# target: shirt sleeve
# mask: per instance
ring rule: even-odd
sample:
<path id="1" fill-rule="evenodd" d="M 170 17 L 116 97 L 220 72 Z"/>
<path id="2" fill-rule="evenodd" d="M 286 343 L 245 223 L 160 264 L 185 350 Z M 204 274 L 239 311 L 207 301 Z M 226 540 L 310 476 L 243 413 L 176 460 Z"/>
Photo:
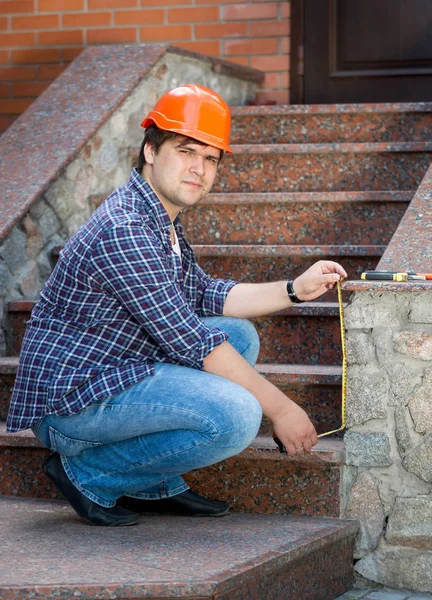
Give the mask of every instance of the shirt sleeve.
<path id="1" fill-rule="evenodd" d="M 197 310 L 199 315 L 203 317 L 222 315 L 226 298 L 229 292 L 238 282 L 233 280 L 214 279 L 203 271 L 200 266 L 196 263 L 196 270 L 199 284 L 198 285 Z"/>
<path id="2" fill-rule="evenodd" d="M 94 250 L 90 263 L 92 283 L 103 292 L 112 296 L 133 316 L 155 341 L 167 356 L 179 363 L 194 368 L 203 369 L 203 359 L 228 337 L 217 328 L 208 328 L 197 314 L 191 310 L 180 287 L 175 281 L 170 257 L 163 248 L 161 243 L 150 229 L 141 224 L 130 223 L 115 226 L 106 231 Z"/>

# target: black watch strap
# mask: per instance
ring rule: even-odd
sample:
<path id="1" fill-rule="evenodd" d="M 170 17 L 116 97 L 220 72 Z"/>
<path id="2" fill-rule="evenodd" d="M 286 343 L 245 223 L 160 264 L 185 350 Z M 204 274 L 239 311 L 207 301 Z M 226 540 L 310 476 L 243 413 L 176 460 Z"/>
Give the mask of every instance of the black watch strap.
<path id="1" fill-rule="evenodd" d="M 293 280 L 289 280 L 286 285 L 286 287 L 287 293 L 289 298 L 292 303 L 301 303 L 305 301 L 299 299 L 296 295 L 293 286 L 294 281 Z"/>

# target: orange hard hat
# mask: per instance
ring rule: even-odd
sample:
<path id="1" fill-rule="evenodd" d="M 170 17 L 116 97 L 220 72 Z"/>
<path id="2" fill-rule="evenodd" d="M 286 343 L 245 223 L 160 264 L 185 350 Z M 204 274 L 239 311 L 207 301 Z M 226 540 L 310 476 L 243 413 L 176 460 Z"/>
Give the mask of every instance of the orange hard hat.
<path id="1" fill-rule="evenodd" d="M 165 93 L 159 100 L 141 124 L 142 127 L 147 128 L 153 123 L 161 129 L 174 132 L 200 141 L 206 144 L 223 150 L 230 153 L 229 138 L 231 119 L 228 105 L 217 93 L 205 87 L 194 84 L 187 84 L 183 86 L 175 88 Z"/>

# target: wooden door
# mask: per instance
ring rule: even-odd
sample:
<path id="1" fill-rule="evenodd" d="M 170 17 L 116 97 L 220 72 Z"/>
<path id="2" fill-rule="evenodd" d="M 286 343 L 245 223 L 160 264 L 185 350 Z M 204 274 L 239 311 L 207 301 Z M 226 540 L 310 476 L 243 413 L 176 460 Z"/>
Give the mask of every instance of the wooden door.
<path id="1" fill-rule="evenodd" d="M 343 103 L 432 101 L 432 0 L 292 0 L 291 103 Z"/>

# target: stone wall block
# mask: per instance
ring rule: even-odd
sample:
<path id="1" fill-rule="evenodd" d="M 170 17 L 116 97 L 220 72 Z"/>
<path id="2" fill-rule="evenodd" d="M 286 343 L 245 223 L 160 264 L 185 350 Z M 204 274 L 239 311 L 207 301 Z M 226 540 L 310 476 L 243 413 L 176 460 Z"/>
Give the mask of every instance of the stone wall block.
<path id="1" fill-rule="evenodd" d="M 375 352 L 373 342 L 369 333 L 365 333 L 360 331 L 355 331 L 349 330 L 346 336 L 346 341 L 347 363 L 350 364 L 367 364 L 373 361 L 375 357 Z"/>
<path id="2" fill-rule="evenodd" d="M 41 286 L 38 269 L 36 263 L 33 261 L 29 261 L 26 267 L 23 271 L 18 280 L 19 287 L 21 292 L 26 299 L 36 299 L 40 290 Z"/>
<path id="3" fill-rule="evenodd" d="M 347 426 L 352 427 L 356 425 L 360 425 L 372 419 L 383 419 L 387 418 L 386 402 L 388 391 L 388 385 L 387 378 L 384 372 L 370 372 L 364 370 L 359 376 L 354 376 L 348 377 L 347 386 Z"/>
<path id="4" fill-rule="evenodd" d="M 349 502 L 347 508 L 346 517 L 358 520 L 360 524 L 360 530 L 356 542 L 354 552 L 354 558 L 361 558 L 368 552 L 375 550 L 384 526 L 385 517 L 383 507 L 379 493 L 379 482 L 373 475 L 367 472 L 361 472 L 351 489 Z"/>
<path id="5" fill-rule="evenodd" d="M 412 450 L 419 442 L 413 431 L 413 423 L 408 409 L 405 406 L 395 407 L 394 419 L 395 417 L 395 435 L 400 453 L 403 455 Z"/>
<path id="6" fill-rule="evenodd" d="M 375 353 L 377 361 L 379 366 L 385 366 L 394 362 L 393 340 L 393 336 L 394 330 L 389 328 L 385 329 L 380 329 L 372 330 L 372 338 L 375 349 Z"/>
<path id="7" fill-rule="evenodd" d="M 414 449 L 403 459 L 402 464 L 407 471 L 414 474 L 425 482 L 432 484 L 432 436 L 430 435 L 425 439 L 424 443 Z"/>
<path id="8" fill-rule="evenodd" d="M 408 318 L 409 322 L 414 323 L 419 323 L 432 324 L 432 295 L 425 293 L 415 295 L 410 305 L 410 310 L 408 314 Z"/>
<path id="9" fill-rule="evenodd" d="M 73 203 L 74 193 L 75 195 L 75 180 L 72 181 L 66 178 L 66 176 L 61 176 L 58 180 L 53 183 L 45 193 L 46 200 L 49 205 L 55 212 L 58 217 L 62 222 L 70 216 L 74 211 L 75 207 Z M 75 163 L 79 164 L 80 160 L 76 160 Z"/>
<path id="10" fill-rule="evenodd" d="M 3 259 L 2 259 L 0 255 L 0 294 L 4 295 L 3 294 L 3 290 L 7 290 L 8 286 L 8 284 L 11 278 L 11 274 L 10 270 Z"/>
<path id="11" fill-rule="evenodd" d="M 27 257 L 30 259 L 35 259 L 38 255 L 42 249 L 44 244 L 42 232 L 40 230 L 37 223 L 33 220 L 29 213 L 24 218 L 22 222 L 22 226 L 24 231 L 26 235 L 26 245 L 25 245 Z"/>
<path id="12" fill-rule="evenodd" d="M 387 364 L 385 368 L 388 376 L 389 387 L 388 406 L 406 406 L 416 387 L 421 386 L 421 371 L 409 367 L 406 363 L 398 361 Z"/>
<path id="13" fill-rule="evenodd" d="M 82 168 L 78 173 L 76 177 L 75 183 L 74 198 L 74 206 L 81 210 L 87 209 L 87 213 L 90 204 L 89 200 L 90 198 L 93 180 L 93 176 L 94 170 L 92 165 L 87 165 Z"/>
<path id="14" fill-rule="evenodd" d="M 27 261 L 26 248 L 26 234 L 17 227 L 14 227 L 9 235 L 0 246 L 0 256 L 8 266 L 12 274 L 17 274 L 22 266 Z"/>
<path id="15" fill-rule="evenodd" d="M 348 429 L 344 439 L 346 450 L 346 464 L 364 467 L 375 467 L 390 466 L 392 462 L 390 455 L 390 442 L 387 434 L 378 432 L 356 432 Z"/>
<path id="16" fill-rule="evenodd" d="M 432 553 L 404 547 L 388 547 L 384 544 L 380 544 L 380 549 L 366 556 L 356 563 L 355 570 L 363 576 L 368 579 L 389 587 L 394 588 L 414 590 L 422 592 L 432 592 Z"/>
<path id="17" fill-rule="evenodd" d="M 348 305 L 344 311 L 345 323 L 347 329 L 368 329 L 376 327 L 387 327 L 394 328 L 398 322 L 398 318 L 394 300 L 391 298 L 385 299 L 380 297 L 379 301 L 370 301 L 370 299 L 355 297 L 351 304 Z"/>
<path id="18" fill-rule="evenodd" d="M 400 497 L 396 499 L 394 509 L 389 519 L 386 535 L 387 543 L 393 545 L 399 545 L 426 550 L 432 550 L 432 496 L 420 496 L 415 498 L 404 498 Z"/>
<path id="19" fill-rule="evenodd" d="M 415 427 L 415 431 L 419 433 L 425 433 L 432 428 L 432 368 L 430 368 L 425 370 L 422 386 L 411 396 L 408 405 Z"/>
<path id="20" fill-rule="evenodd" d="M 398 353 L 427 361 L 432 361 L 432 333 L 421 331 L 423 332 L 409 331 L 395 332 L 393 336 L 394 350 Z"/>

